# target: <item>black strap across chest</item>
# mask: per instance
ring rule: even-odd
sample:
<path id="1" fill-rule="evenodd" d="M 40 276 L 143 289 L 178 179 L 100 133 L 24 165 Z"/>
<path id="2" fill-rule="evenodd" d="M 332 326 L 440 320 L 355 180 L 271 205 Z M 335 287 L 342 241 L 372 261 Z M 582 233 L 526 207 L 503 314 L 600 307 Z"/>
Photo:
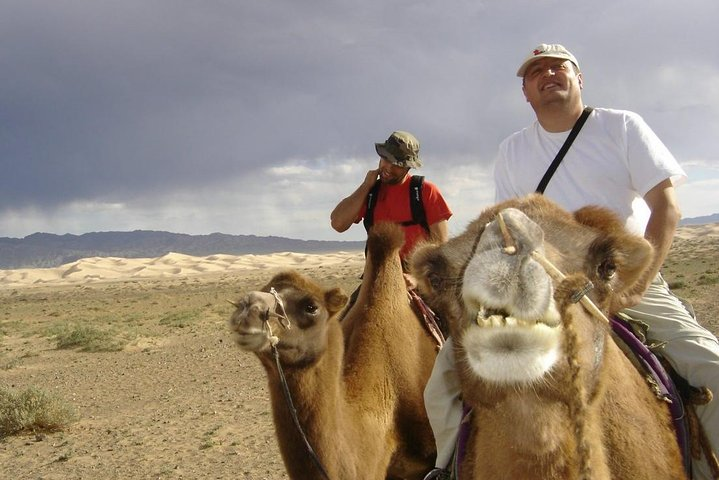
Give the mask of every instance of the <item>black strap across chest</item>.
<path id="1" fill-rule="evenodd" d="M 584 124 L 594 108 L 587 106 L 575 123 L 567 138 L 536 188 L 536 193 L 543 193 L 562 160 Z"/>

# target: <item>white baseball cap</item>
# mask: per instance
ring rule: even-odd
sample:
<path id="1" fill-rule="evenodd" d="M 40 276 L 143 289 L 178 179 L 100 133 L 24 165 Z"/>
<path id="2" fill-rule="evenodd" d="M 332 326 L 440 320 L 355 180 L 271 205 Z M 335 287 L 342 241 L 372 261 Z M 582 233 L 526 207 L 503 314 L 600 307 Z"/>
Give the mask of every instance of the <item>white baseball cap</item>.
<path id="1" fill-rule="evenodd" d="M 527 68 L 534 61 L 540 58 L 545 57 L 564 59 L 571 61 L 579 70 L 579 65 L 574 55 L 567 50 L 562 44 L 540 44 L 528 55 L 517 71 L 517 76 L 523 78 Z"/>

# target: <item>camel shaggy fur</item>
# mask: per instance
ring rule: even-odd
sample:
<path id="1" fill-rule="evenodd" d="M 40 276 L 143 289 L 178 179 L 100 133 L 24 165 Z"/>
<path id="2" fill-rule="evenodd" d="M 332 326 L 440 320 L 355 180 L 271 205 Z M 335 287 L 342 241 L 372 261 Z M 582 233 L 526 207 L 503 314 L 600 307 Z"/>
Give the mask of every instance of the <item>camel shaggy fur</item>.
<path id="1" fill-rule="evenodd" d="M 256 353 L 267 373 L 276 433 L 284 463 L 291 478 L 313 480 L 325 478 L 311 458 L 295 426 L 285 399 L 271 347 L 268 328 L 278 341 L 277 349 L 301 426 L 331 480 L 419 479 L 434 464 L 435 446 L 425 411 L 422 393 L 437 354 L 437 346 L 420 322 L 408 300 L 398 252 L 403 242 L 402 229 L 390 224 L 378 224 L 371 230 L 363 280 L 357 301 L 344 315 L 341 323 L 337 320 L 348 297 L 337 288 L 323 288 L 299 273 L 290 271 L 275 275 L 260 292 L 251 292 L 238 301 L 229 323 L 240 348 Z M 282 302 L 291 327 L 287 330 L 273 314 L 279 311 L 278 302 L 270 292 L 272 287 Z"/>
<path id="2" fill-rule="evenodd" d="M 440 246 L 425 247 L 413 256 L 411 270 L 432 307 L 449 322 L 454 344 L 454 357 L 465 404 L 472 408 L 466 454 L 460 465 L 460 479 L 522 480 L 591 479 L 673 480 L 686 478 L 667 406 L 652 394 L 646 383 L 611 338 L 609 326 L 601 314 L 592 315 L 578 300 L 590 280 L 594 288 L 586 294 L 604 315 L 620 307 L 622 295 L 639 288 L 653 252 L 647 240 L 629 234 L 611 212 L 591 206 L 569 214 L 539 194 L 508 201 L 488 209 L 459 236 Z M 555 274 L 543 258 L 567 275 Z"/>

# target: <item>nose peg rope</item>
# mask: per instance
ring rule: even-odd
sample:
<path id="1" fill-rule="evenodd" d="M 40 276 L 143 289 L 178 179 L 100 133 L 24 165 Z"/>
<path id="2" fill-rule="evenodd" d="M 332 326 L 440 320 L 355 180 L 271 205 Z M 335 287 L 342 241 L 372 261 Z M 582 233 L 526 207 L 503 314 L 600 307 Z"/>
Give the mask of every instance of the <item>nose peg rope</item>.
<path id="1" fill-rule="evenodd" d="M 314 464 L 319 471 L 323 479 L 330 480 L 330 476 L 321 461 L 308 439 L 300 422 L 294 402 L 281 364 L 279 352 L 277 346 L 279 342 L 279 338 L 273 335 L 268 319 L 264 323 L 268 331 L 271 348 L 279 376 L 283 394 L 291 417 L 296 428 Z M 273 312 L 270 314 L 279 319 L 282 326 L 288 330 L 291 328 L 291 323 L 284 307 L 284 303 L 279 294 L 274 287 L 270 287 L 270 293 L 275 299 L 281 313 Z"/>
<path id="2" fill-rule="evenodd" d="M 274 287 L 270 287 L 270 294 L 272 294 L 280 309 L 282 313 L 273 312 L 272 315 L 280 319 L 282 326 L 289 330 L 291 327 L 291 323 L 287 315 L 284 305 L 283 301 Z"/>
<path id="3" fill-rule="evenodd" d="M 566 276 L 544 256 L 536 250 L 530 253 L 533 258 L 544 267 L 548 274 L 557 281 L 565 280 Z M 589 290 L 585 288 L 581 293 L 581 297 L 579 301 L 592 315 L 599 319 L 604 321 L 608 324 L 610 323 L 608 319 L 604 314 L 592 301 L 586 294 Z"/>
<path id="4" fill-rule="evenodd" d="M 588 444 L 585 437 L 586 425 L 586 395 L 581 385 L 578 381 L 579 375 L 579 364 L 576 360 L 577 336 L 570 320 L 565 331 L 569 353 L 568 360 L 573 379 L 572 383 L 576 390 L 575 401 L 569 403 L 570 416 L 575 422 L 575 431 L 577 442 L 577 451 L 581 460 L 579 475 L 579 479 L 588 479 L 592 478 L 591 466 L 589 462 L 590 453 Z M 605 316 L 589 298 L 587 294 L 594 286 L 589 280 L 584 287 L 572 295 L 571 300 L 574 303 L 580 302 L 589 313 L 595 317 L 604 321 L 609 325 L 609 321 Z M 497 213 L 497 219 L 499 228 L 502 235 L 504 246 L 501 251 L 508 255 L 517 255 L 517 245 L 507 227 L 501 213 Z M 543 255 L 535 249 L 529 255 L 540 264 L 557 284 L 567 277 Z M 571 319 L 571 314 L 567 311 L 567 319 Z"/>
<path id="5" fill-rule="evenodd" d="M 590 282 L 580 291 L 575 293 L 572 298 L 574 303 L 579 302 L 595 317 L 609 324 L 610 322 L 604 314 L 592 301 L 586 294 L 593 288 L 592 282 Z M 514 255 L 517 253 L 517 247 L 500 211 L 497 215 L 498 225 L 503 238 L 504 246 L 502 250 L 505 254 Z M 531 252 L 532 258 L 542 265 L 549 275 L 558 282 L 563 280 L 567 277 L 544 256 L 539 252 L 535 250 Z"/>

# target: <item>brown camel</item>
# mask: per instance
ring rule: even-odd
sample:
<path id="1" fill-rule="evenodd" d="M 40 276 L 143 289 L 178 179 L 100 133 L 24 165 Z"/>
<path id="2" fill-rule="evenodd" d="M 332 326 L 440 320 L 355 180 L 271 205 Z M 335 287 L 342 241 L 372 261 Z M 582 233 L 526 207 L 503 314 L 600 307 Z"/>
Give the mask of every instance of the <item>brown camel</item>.
<path id="1" fill-rule="evenodd" d="M 325 478 L 308 453 L 308 449 L 295 426 L 285 399 L 271 347 L 268 327 L 276 338 L 280 360 L 302 429 L 330 479 L 337 480 L 420 479 L 433 465 L 435 454 L 434 440 L 426 416 L 422 394 L 437 352 L 437 345 L 420 323 L 408 299 L 398 252 L 404 239 L 400 227 L 389 224 L 377 224 L 369 235 L 367 260 L 358 300 L 344 315 L 341 323 L 337 320 L 347 298 L 338 288 L 324 289 L 300 274 L 291 271 L 278 274 L 259 292 L 251 292 L 235 304 L 237 308 L 229 322 L 239 347 L 257 354 L 267 372 L 276 433 L 284 462 L 291 479 L 317 480 Z M 272 287 L 282 302 L 290 328 L 285 328 L 272 312 L 282 313 L 274 296 L 270 292 Z"/>
<path id="2" fill-rule="evenodd" d="M 653 395 L 644 380 L 612 340 L 606 318 L 601 318 L 622 306 L 622 295 L 639 289 L 653 250 L 646 240 L 629 234 L 611 212 L 590 206 L 569 214 L 539 194 L 524 198 L 508 201 L 486 210 L 459 236 L 440 246 L 425 247 L 413 256 L 411 269 L 430 304 L 449 321 L 454 344 L 454 357 L 465 404 L 472 408 L 466 454 L 460 464 L 460 479 L 520 479 L 524 480 L 591 479 L 673 480 L 686 478 L 667 406 Z M 586 298 L 581 295 L 590 280 L 593 287 Z"/>

